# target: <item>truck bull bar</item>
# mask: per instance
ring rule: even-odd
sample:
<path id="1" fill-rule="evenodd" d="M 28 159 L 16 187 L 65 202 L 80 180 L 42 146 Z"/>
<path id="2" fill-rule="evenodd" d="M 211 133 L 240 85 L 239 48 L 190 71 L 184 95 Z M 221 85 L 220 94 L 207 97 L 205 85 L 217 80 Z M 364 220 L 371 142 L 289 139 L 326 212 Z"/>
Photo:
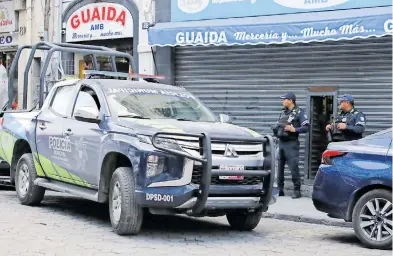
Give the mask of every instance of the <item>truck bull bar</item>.
<path id="1" fill-rule="evenodd" d="M 158 132 L 152 136 L 152 144 L 157 149 L 200 162 L 203 166 L 203 170 L 201 180 L 197 194 L 197 200 L 193 207 L 189 212 L 190 215 L 195 215 L 200 213 L 205 207 L 210 192 L 211 176 L 213 175 L 228 176 L 256 176 L 263 177 L 262 189 L 263 193 L 260 198 L 260 203 L 262 203 L 262 211 L 266 211 L 272 196 L 273 187 L 275 176 L 275 154 L 273 137 L 269 135 L 259 138 L 251 138 L 253 139 L 236 137 L 212 137 L 207 133 L 196 134 L 182 133 Z M 263 154 L 264 158 L 263 169 L 259 170 L 229 171 L 212 169 L 212 155 L 211 142 L 216 141 L 227 143 L 261 143 L 263 146 Z M 174 136 L 193 138 L 198 138 L 199 141 L 200 157 L 191 155 L 186 152 L 167 148 L 157 145 L 156 139 L 161 136 L 166 136 L 163 138 L 170 138 Z"/>

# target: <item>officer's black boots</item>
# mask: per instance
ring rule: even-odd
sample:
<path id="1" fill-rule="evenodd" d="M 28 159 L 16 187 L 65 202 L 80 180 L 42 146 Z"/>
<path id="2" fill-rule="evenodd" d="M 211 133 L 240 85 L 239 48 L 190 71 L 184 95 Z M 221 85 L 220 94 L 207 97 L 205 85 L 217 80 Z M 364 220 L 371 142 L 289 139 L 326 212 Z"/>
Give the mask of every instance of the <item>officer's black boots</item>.
<path id="1" fill-rule="evenodd" d="M 292 199 L 296 199 L 301 198 L 301 196 L 300 189 L 295 189 L 293 195 L 292 194 Z"/>
<path id="2" fill-rule="evenodd" d="M 280 189 L 279 194 L 280 198 L 282 196 L 285 196 L 284 191 Z"/>

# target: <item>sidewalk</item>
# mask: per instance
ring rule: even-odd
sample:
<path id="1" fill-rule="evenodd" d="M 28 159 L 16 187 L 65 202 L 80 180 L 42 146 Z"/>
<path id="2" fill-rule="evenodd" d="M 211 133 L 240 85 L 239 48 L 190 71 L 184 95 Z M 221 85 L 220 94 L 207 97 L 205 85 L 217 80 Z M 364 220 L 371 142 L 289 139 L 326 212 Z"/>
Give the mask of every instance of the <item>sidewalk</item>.
<path id="1" fill-rule="evenodd" d="M 269 207 L 268 211 L 263 214 L 264 218 L 269 218 L 302 222 L 334 226 L 347 227 L 352 227 L 352 223 L 346 223 L 344 220 L 331 218 L 325 213 L 316 210 L 310 197 L 303 197 L 299 199 L 292 199 L 290 196 L 278 197 L 277 202 Z"/>

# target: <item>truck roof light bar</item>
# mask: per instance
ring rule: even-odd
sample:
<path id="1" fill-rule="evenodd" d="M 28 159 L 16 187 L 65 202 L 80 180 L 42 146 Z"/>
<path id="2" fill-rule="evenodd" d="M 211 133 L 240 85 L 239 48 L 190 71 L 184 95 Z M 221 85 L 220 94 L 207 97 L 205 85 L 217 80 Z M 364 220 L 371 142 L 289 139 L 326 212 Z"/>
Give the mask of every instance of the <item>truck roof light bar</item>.
<path id="1" fill-rule="evenodd" d="M 130 79 L 135 78 L 145 78 L 162 79 L 160 80 L 165 79 L 165 76 L 156 75 L 142 74 L 129 73 L 121 72 L 100 71 L 94 70 L 85 70 L 84 73 L 85 77 L 86 75 L 93 76 L 99 76 L 114 77 L 118 77 Z"/>
<path id="2" fill-rule="evenodd" d="M 151 78 L 161 80 L 165 79 L 167 77 L 160 75 L 156 75 L 144 74 L 140 74 L 133 73 L 129 74 L 129 77 L 132 78 Z"/>

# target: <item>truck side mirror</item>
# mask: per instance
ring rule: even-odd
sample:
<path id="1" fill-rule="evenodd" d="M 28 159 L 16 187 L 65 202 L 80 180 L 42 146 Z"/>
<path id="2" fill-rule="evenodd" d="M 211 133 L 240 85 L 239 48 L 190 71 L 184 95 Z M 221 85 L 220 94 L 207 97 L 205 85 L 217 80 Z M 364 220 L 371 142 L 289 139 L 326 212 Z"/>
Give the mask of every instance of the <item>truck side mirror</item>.
<path id="1" fill-rule="evenodd" d="M 228 115 L 224 114 L 220 114 L 219 116 L 221 124 L 222 123 L 230 123 L 232 122 L 232 118 Z"/>
<path id="2" fill-rule="evenodd" d="M 74 116 L 76 120 L 84 122 L 95 123 L 100 123 L 101 121 L 99 117 L 99 111 L 94 107 L 79 107 L 75 112 Z"/>

